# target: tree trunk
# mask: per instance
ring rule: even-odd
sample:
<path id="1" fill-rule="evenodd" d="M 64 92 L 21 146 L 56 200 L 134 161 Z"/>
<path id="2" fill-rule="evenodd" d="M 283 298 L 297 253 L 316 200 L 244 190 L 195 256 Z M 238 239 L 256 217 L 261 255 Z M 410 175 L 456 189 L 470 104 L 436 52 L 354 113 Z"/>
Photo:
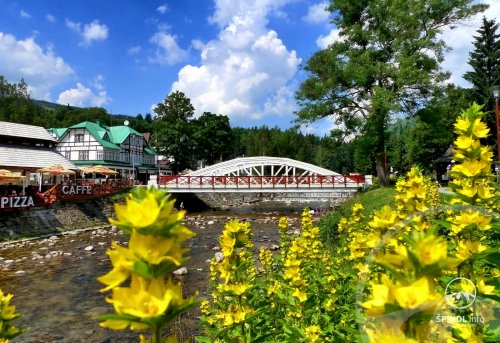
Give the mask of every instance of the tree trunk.
<path id="1" fill-rule="evenodd" d="M 378 154 L 376 160 L 376 167 L 377 177 L 379 181 L 379 184 L 384 187 L 388 184 L 386 176 L 385 163 L 385 158 L 384 154 Z"/>

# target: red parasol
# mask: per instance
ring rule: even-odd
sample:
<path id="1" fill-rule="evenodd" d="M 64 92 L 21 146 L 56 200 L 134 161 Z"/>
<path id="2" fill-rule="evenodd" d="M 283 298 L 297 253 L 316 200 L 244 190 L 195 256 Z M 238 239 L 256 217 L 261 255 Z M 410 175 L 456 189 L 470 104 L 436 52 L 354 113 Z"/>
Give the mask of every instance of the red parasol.
<path id="1" fill-rule="evenodd" d="M 75 174 L 75 172 L 67 168 L 60 164 L 56 164 L 51 166 L 38 169 L 37 170 L 38 173 L 42 173 L 54 175 L 73 174 Z"/>
<path id="2" fill-rule="evenodd" d="M 82 168 L 83 173 L 87 174 L 90 173 L 95 173 L 105 175 L 113 175 L 118 174 L 118 172 L 107 167 L 102 165 L 96 165 L 92 167 L 90 167 Z"/>

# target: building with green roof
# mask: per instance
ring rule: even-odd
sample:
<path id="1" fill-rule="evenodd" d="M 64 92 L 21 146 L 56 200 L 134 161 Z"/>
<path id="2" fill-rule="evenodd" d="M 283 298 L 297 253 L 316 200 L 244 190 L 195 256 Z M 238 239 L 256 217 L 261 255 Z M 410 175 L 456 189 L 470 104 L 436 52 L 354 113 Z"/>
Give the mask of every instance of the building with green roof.
<path id="1" fill-rule="evenodd" d="M 57 150 L 71 162 L 80 167 L 91 167 L 95 165 L 104 165 L 119 172 L 120 177 L 130 177 L 145 182 L 149 181 L 149 176 L 158 174 L 161 168 L 158 163 L 158 156 L 154 149 L 150 146 L 141 133 L 126 125 L 116 126 L 106 126 L 99 122 L 85 121 L 66 128 L 52 128 L 48 130 L 58 141 Z"/>

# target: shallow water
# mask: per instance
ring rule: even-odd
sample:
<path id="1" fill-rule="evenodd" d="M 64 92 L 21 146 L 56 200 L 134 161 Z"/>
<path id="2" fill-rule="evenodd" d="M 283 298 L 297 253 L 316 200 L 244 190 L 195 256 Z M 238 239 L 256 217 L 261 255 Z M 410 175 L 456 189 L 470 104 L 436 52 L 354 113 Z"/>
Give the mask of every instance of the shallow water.
<path id="1" fill-rule="evenodd" d="M 106 226 L 106 228 L 61 235 L 56 239 L 41 239 L 20 243 L 0 245 L 0 288 L 5 292 L 14 294 L 13 303 L 22 317 L 13 322 L 16 327 L 28 327 L 30 331 L 12 341 L 33 343 L 60 342 L 70 343 L 79 342 L 138 342 L 138 334 L 130 331 L 116 331 L 100 328 L 94 316 L 112 312 L 112 306 L 105 302 L 105 294 L 98 292 L 102 285 L 95 278 L 108 272 L 111 266 L 105 252 L 112 240 L 127 242 L 127 236 Z M 279 214 L 246 209 L 237 213 L 233 211 L 210 212 L 187 215 L 185 224 L 198 234 L 186 244 L 191 248 L 190 259 L 185 265 L 188 269 L 188 275 L 178 278 L 183 285 L 186 297 L 199 290 L 198 300 L 207 297 L 208 260 L 214 256 L 218 237 L 228 219 L 246 220 L 253 225 L 255 249 L 278 243 L 278 235 L 277 222 L 280 216 L 286 215 L 291 222 L 291 229 L 298 229 L 300 225 L 299 208 L 288 208 Z M 194 309 L 170 328 L 179 338 L 193 340 L 194 336 L 201 333 L 196 325 L 198 310 Z M 84 249 L 90 246 L 94 247 L 90 252 Z M 9 264 L 6 260 L 15 260 Z"/>

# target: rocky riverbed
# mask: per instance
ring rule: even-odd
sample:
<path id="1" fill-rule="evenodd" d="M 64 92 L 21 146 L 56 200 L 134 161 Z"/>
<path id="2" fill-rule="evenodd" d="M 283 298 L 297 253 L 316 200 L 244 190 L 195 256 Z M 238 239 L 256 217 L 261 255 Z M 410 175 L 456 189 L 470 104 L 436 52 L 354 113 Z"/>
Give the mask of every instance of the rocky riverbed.
<path id="1" fill-rule="evenodd" d="M 99 314 L 112 313 L 112 307 L 105 302 L 105 294 L 98 292 L 102 285 L 95 279 L 109 271 L 110 265 L 106 251 L 114 240 L 125 246 L 128 237 L 116 228 L 108 225 L 103 225 L 89 229 L 80 229 L 52 235 L 44 238 L 0 243 L 0 288 L 14 294 L 13 303 L 22 317 L 15 321 L 16 326 L 29 327 L 28 333 L 16 339 L 15 342 L 43 343 L 48 342 L 137 342 L 137 334 L 129 331 L 113 331 L 100 328 L 94 317 Z M 282 214 L 275 212 L 246 213 L 210 212 L 206 213 L 188 215 L 184 223 L 196 233 L 196 237 L 188 241 L 187 246 L 191 248 L 190 259 L 185 265 L 188 274 L 174 277 L 183 284 L 185 295 L 191 295 L 198 289 L 200 299 L 206 298 L 209 261 L 219 250 L 217 238 L 228 220 L 235 219 L 250 222 L 253 229 L 256 252 L 261 246 L 278 249 L 278 234 L 277 223 Z M 192 340 L 200 331 L 196 323 L 199 310 L 195 309 L 172 325 L 169 330 L 175 333 L 179 338 Z M 300 226 L 300 211 L 289 211 L 284 215 L 288 218 L 292 230 L 298 230 Z"/>

